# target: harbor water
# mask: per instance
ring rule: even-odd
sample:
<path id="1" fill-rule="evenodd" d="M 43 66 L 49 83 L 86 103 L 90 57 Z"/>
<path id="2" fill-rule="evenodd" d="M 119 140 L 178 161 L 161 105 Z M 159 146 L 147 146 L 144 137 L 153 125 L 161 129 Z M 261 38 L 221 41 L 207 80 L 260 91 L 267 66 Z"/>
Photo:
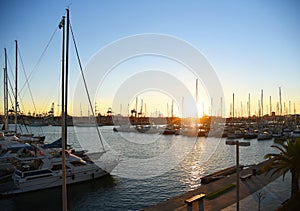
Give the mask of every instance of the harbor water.
<path id="1" fill-rule="evenodd" d="M 235 147 L 225 144 L 226 138 L 201 137 L 197 138 L 194 137 L 140 133 L 124 133 L 120 134 L 113 131 L 113 127 L 105 126 L 100 128 L 105 143 L 105 147 L 108 148 L 118 156 L 119 164 L 112 172 L 110 176 L 87 182 L 74 185 L 68 187 L 68 204 L 69 210 L 140 210 L 191 190 L 193 190 L 200 186 L 200 178 L 206 175 L 222 169 L 228 167 L 235 165 Z M 50 189 L 0 198 L 0 204 L 1 210 L 61 210 L 61 188 Z M 74 149 L 82 149 L 97 150 L 101 148 L 101 144 L 97 139 L 95 128 L 89 127 L 68 127 L 68 142 Z M 261 141 L 257 141 L 257 139 L 250 139 L 250 147 L 240 147 L 240 164 L 245 165 L 256 164 L 264 160 L 264 155 L 274 151 L 271 147 L 273 140 Z M 60 137 L 61 128 L 54 126 L 45 126 L 41 128 L 31 128 L 34 134 L 44 134 L 46 138 L 45 142 L 49 143 Z M 151 160 L 151 158 L 157 157 L 171 149 L 173 153 L 168 153 L 160 158 L 159 163 L 153 163 L 161 167 L 156 171 L 152 170 L 153 164 L 148 167 L 146 162 Z M 144 168 L 138 170 L 129 166 L 131 158 L 138 162 L 142 162 L 146 160 Z M 136 172 L 130 172 L 133 168 Z"/>

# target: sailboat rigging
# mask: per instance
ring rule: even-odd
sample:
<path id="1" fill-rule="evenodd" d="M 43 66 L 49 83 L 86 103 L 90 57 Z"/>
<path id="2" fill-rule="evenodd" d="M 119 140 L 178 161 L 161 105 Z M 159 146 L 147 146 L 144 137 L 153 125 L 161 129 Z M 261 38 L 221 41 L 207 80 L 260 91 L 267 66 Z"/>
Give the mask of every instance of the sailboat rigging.
<path id="1" fill-rule="evenodd" d="M 90 108 L 92 112 L 92 116 L 95 117 L 95 114 L 92 103 L 88 89 L 87 85 L 83 71 L 83 70 L 78 50 L 77 45 L 75 41 L 75 37 L 70 23 L 70 28 L 72 35 L 72 37 L 76 53 L 78 62 L 80 69 L 80 71 L 82 76 L 85 89 L 87 95 Z M 101 134 L 98 127 L 96 120 L 95 123 L 95 127 L 102 146 L 103 151 L 105 151 L 104 145 L 102 139 Z"/>
<path id="2" fill-rule="evenodd" d="M 6 48 L 4 48 L 5 63 L 3 64 L 5 65 L 4 68 L 4 117 L 5 115 L 3 129 L 4 131 L 8 131 L 8 86 L 7 79 L 8 75 L 7 74 L 7 55 Z"/>
<path id="3" fill-rule="evenodd" d="M 96 179 L 108 174 L 116 166 L 117 162 L 113 161 L 92 161 L 86 154 L 75 151 L 74 153 L 67 149 L 67 116 L 68 68 L 68 48 L 69 46 L 68 31 L 70 27 L 69 18 L 69 11 L 67 8 L 67 17 L 63 17 L 59 25 L 60 28 L 63 29 L 62 56 L 62 124 L 62 137 L 61 146 L 59 143 L 54 146 L 55 147 L 44 144 L 34 146 L 34 157 L 16 157 L 16 169 L 12 176 L 14 187 L 0 194 L 6 195 L 26 192 L 61 186 L 63 190 L 63 210 L 67 210 L 67 184 L 71 184 Z M 100 152 L 101 156 L 103 156 L 105 152 Z M 65 29 L 67 33 L 65 35 Z"/>

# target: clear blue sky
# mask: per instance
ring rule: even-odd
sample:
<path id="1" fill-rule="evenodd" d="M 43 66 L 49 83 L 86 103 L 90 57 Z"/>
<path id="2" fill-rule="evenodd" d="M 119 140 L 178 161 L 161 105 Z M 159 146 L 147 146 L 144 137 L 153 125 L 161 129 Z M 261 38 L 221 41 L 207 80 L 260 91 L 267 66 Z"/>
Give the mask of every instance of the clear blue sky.
<path id="1" fill-rule="evenodd" d="M 141 33 L 159 33 L 172 35 L 188 42 L 202 52 L 214 68 L 221 82 L 225 93 L 227 109 L 226 114 L 228 115 L 233 91 L 239 106 L 241 101 L 246 104 L 248 93 L 251 94 L 255 107 L 260 97 L 260 89 L 264 90 L 266 105 L 270 95 L 273 99 L 273 107 L 278 99 L 278 87 L 281 86 L 284 101 L 288 104 L 289 99 L 296 106 L 298 114 L 300 110 L 300 82 L 300 1 L 263 1 L 259 0 L 239 1 L 211 1 L 147 0 L 143 1 L 133 0 L 105 1 L 64 1 L 60 0 L 44 1 L 32 1 L 0 0 L 0 23 L 1 27 L 0 40 L 0 49 L 7 47 L 10 65 L 14 68 L 14 39 L 18 40 L 22 58 L 28 74 L 34 70 L 31 82 L 31 87 L 39 112 L 49 110 L 52 101 L 57 101 L 59 84 L 61 32 L 57 31 L 45 55 L 39 65 L 35 67 L 42 52 L 65 12 L 65 8 L 69 5 L 71 12 L 71 20 L 84 66 L 95 53 L 106 45 L 120 38 Z M 78 69 L 70 75 L 71 86 L 78 76 Z M 4 57 L 1 51 L 0 56 L 0 64 L 2 69 Z M 24 109 L 33 111 L 32 105 L 28 104 Z M 23 93 L 24 101 L 30 97 Z M 1 113 L 3 109 L 3 100 L 1 99 Z M 20 81 L 20 87 L 24 82 L 24 77 Z M 101 107 L 102 112 L 108 108 Z M 3 80 L 3 73 L 0 77 Z"/>

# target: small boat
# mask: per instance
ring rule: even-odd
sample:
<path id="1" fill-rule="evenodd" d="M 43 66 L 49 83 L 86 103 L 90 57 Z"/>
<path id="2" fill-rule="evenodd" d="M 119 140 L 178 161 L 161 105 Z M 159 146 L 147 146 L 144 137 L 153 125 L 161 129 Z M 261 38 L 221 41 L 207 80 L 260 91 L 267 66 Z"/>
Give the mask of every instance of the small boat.
<path id="1" fill-rule="evenodd" d="M 300 130 L 298 126 L 295 130 L 293 130 L 292 134 L 291 132 L 291 137 L 292 139 L 299 138 L 300 138 Z"/>
<path id="2" fill-rule="evenodd" d="M 251 132 L 247 131 L 249 132 L 245 132 L 243 138 L 246 139 L 253 139 L 257 138 L 258 134 L 257 132 Z"/>
<path id="3" fill-rule="evenodd" d="M 267 132 L 262 132 L 264 133 L 259 133 L 257 136 L 257 140 L 269 140 L 273 138 L 273 135 Z"/>
<path id="4" fill-rule="evenodd" d="M 180 135 L 184 136 L 193 137 L 197 137 L 199 133 L 199 130 L 197 126 L 182 126 L 180 131 Z"/>
<path id="5" fill-rule="evenodd" d="M 113 130 L 115 132 L 136 132 L 136 127 L 129 125 L 121 125 L 118 127 L 114 127 Z"/>
<path id="6" fill-rule="evenodd" d="M 208 133 L 207 131 L 203 129 L 199 129 L 198 134 L 197 136 L 200 137 L 207 137 Z"/>
<path id="7" fill-rule="evenodd" d="M 243 138 L 246 139 L 253 139 L 257 138 L 258 134 L 254 133 L 245 133 Z"/>
<path id="8" fill-rule="evenodd" d="M 166 135 L 179 135 L 180 131 L 180 130 L 171 125 L 168 125 L 168 126 L 164 128 L 164 129 L 161 133 L 161 134 Z"/>
<path id="9" fill-rule="evenodd" d="M 153 125 L 140 125 L 136 126 L 136 131 L 140 133 L 144 133 L 151 134 L 159 133 L 158 127 L 157 127 Z"/>
<path id="10" fill-rule="evenodd" d="M 237 131 L 233 133 L 227 133 L 227 139 L 239 139 L 243 138 L 244 134 L 241 132 L 237 132 Z"/>

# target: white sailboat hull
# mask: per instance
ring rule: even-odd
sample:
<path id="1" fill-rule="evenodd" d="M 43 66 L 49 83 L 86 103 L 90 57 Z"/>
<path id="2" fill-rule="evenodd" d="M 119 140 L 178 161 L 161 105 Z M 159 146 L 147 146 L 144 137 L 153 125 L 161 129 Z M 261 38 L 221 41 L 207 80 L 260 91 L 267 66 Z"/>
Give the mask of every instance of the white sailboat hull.
<path id="1" fill-rule="evenodd" d="M 61 171 L 59 172 L 54 172 L 51 174 L 47 174 L 37 176 L 29 177 L 23 177 L 25 178 L 20 177 L 15 174 L 13 179 L 16 187 L 13 189 L 7 192 L 2 193 L 2 195 L 7 195 L 34 191 L 46 189 L 51 188 L 58 187 L 62 185 L 62 176 Z M 66 177 L 68 186 L 70 184 L 71 184 L 83 182 L 88 181 L 99 178 L 108 174 L 107 172 L 99 168 L 97 169 L 85 170 L 74 172 L 67 172 L 67 176 Z"/>

